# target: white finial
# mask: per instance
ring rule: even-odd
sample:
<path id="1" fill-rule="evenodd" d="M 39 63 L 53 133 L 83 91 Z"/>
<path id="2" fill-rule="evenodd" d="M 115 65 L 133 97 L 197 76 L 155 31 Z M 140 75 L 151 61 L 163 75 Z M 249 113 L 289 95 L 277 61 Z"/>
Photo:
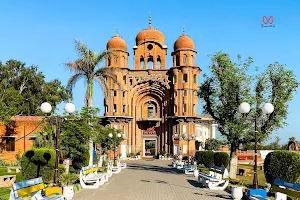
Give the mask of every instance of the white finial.
<path id="1" fill-rule="evenodd" d="M 182 35 L 185 35 L 185 27 L 183 25 L 183 30 Z"/>
<path id="2" fill-rule="evenodd" d="M 116 36 L 118 36 L 118 28 L 116 28 Z"/>

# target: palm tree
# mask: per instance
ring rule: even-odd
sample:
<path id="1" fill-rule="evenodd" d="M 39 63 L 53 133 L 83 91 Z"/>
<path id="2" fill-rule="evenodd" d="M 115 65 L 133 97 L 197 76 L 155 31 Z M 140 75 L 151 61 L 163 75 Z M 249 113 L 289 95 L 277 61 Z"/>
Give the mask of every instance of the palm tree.
<path id="1" fill-rule="evenodd" d="M 108 77 L 113 78 L 111 79 L 116 80 L 116 76 L 113 68 L 98 67 L 98 65 L 112 52 L 104 51 L 98 54 L 87 48 L 87 46 L 80 41 L 75 39 L 75 46 L 76 50 L 80 57 L 74 61 L 67 62 L 65 65 L 70 71 L 75 73 L 68 81 L 66 88 L 68 92 L 72 93 L 74 87 L 78 80 L 83 79 L 87 82 L 87 87 L 86 92 L 84 100 L 87 107 L 92 107 L 93 103 L 92 104 L 93 96 L 93 84 L 96 80 L 100 85 L 105 96 L 107 96 L 107 86 L 104 80 Z M 91 166 L 93 163 L 92 155 L 93 151 L 93 141 L 90 140 L 89 143 L 90 158 L 89 163 Z"/>

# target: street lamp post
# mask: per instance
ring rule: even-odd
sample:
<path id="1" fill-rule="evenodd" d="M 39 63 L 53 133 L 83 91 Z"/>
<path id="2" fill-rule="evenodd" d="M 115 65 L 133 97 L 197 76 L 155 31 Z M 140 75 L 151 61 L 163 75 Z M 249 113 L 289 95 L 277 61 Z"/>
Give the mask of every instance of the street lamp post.
<path id="1" fill-rule="evenodd" d="M 257 114 L 255 114 L 254 122 L 255 130 L 255 137 L 254 154 L 255 152 L 254 159 L 254 171 L 253 186 L 256 190 L 258 187 L 258 182 L 257 165 L 257 145 L 258 141 L 257 134 Z M 250 107 L 249 103 L 246 102 L 242 102 L 239 107 L 239 111 L 243 114 L 245 114 L 249 113 L 251 108 Z M 263 113 L 267 115 L 271 114 L 274 110 L 274 106 L 270 103 L 265 103 L 262 109 Z"/>
<path id="2" fill-rule="evenodd" d="M 56 152 L 55 165 L 55 173 L 54 182 L 57 186 L 58 182 L 58 174 L 59 156 L 59 137 L 61 130 L 60 131 L 61 127 L 62 117 L 58 116 L 55 116 L 56 131 L 55 138 L 55 148 Z M 49 103 L 45 102 L 40 106 L 41 111 L 45 114 L 49 114 L 52 110 L 52 106 Z M 75 105 L 72 103 L 67 103 L 65 106 L 65 111 L 70 114 L 74 113 L 75 111 Z"/>
<path id="3" fill-rule="evenodd" d="M 116 165 L 116 155 L 115 157 L 116 149 L 116 141 L 114 141 L 114 165 Z M 108 136 L 112 139 L 114 135 L 111 133 L 109 133 Z M 121 138 L 122 135 L 119 133 L 115 136 L 117 136 L 117 138 Z"/>

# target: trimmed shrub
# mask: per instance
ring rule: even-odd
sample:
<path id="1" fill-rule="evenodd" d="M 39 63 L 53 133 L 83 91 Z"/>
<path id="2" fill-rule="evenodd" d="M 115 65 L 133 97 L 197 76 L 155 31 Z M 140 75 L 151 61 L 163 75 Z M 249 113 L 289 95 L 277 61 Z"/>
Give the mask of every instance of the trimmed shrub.
<path id="1" fill-rule="evenodd" d="M 35 178 L 40 177 L 42 177 L 44 182 L 47 183 L 52 183 L 54 178 L 55 160 L 55 158 L 56 154 L 54 149 L 44 148 L 33 148 L 23 153 L 22 157 L 21 162 L 22 173 L 25 179 L 26 180 Z"/>
<path id="2" fill-rule="evenodd" d="M 266 156 L 266 157 L 264 161 L 264 171 L 265 177 L 267 182 L 273 184 L 275 179 L 279 179 L 284 180 L 289 182 L 293 182 L 297 183 L 300 182 L 300 155 L 296 153 L 292 152 L 284 151 L 275 151 L 270 153 Z"/>
<path id="3" fill-rule="evenodd" d="M 214 165 L 214 152 L 210 150 L 206 151 L 197 151 L 195 157 L 195 161 L 196 159 L 197 164 L 202 164 L 206 166 L 204 167 L 209 167 L 213 165 Z"/>
<path id="4" fill-rule="evenodd" d="M 227 168 L 229 164 L 230 160 L 230 156 L 225 152 L 217 152 L 215 153 L 214 154 L 214 165 L 219 166 L 217 167 L 222 167 Z"/>

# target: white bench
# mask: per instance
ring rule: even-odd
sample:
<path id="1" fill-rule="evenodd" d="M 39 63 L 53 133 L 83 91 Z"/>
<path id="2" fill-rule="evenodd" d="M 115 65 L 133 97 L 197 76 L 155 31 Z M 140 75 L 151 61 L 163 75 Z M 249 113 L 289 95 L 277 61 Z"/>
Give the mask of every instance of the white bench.
<path id="1" fill-rule="evenodd" d="M 82 168 L 82 170 L 80 170 L 80 183 L 83 189 L 84 188 L 99 188 L 99 186 L 104 184 L 104 183 L 108 181 L 108 177 L 109 177 L 107 173 L 98 173 L 98 167 L 95 165 L 91 165 L 93 166 L 87 166 Z"/>
<path id="2" fill-rule="evenodd" d="M 28 181 L 14 183 L 12 189 L 10 193 L 10 200 L 22 200 L 22 197 L 30 195 L 32 200 L 64 200 L 64 197 L 60 196 L 42 196 L 41 192 L 45 187 L 42 178 L 34 178 L 36 179 L 26 180 Z"/>
<path id="3" fill-rule="evenodd" d="M 210 169 L 210 170 L 209 174 L 206 174 L 200 173 L 198 177 L 198 182 L 205 187 L 207 187 L 212 190 L 223 190 L 228 186 L 229 182 L 230 181 L 226 178 L 229 178 L 229 174 L 227 169 L 214 166 L 213 165 Z"/>
<path id="4" fill-rule="evenodd" d="M 125 163 L 121 163 L 118 159 L 117 164 L 117 166 L 121 167 L 121 169 L 125 169 L 127 166 L 127 164 Z"/>
<path id="5" fill-rule="evenodd" d="M 183 169 L 185 164 L 184 161 L 178 161 L 177 166 L 176 168 L 179 169 Z"/>

